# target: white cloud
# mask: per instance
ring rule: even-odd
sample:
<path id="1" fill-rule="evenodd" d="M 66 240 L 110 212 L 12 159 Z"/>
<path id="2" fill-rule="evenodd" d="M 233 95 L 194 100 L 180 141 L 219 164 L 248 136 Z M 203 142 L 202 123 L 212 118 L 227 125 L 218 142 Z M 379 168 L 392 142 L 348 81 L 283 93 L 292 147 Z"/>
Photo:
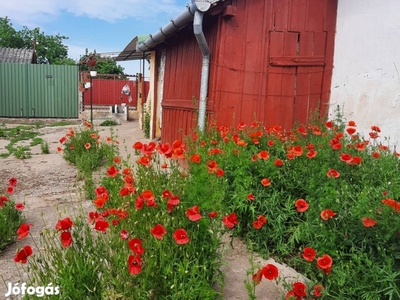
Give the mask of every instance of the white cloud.
<path id="1" fill-rule="evenodd" d="M 45 22 L 50 22 L 57 18 L 58 15 L 66 11 L 74 15 L 104 20 L 111 23 L 124 18 L 132 18 L 138 20 L 142 20 L 151 19 L 155 20 L 161 16 L 167 16 L 174 17 L 184 9 L 184 4 L 183 0 L 123 0 L 116 1 L 110 0 L 88 0 L 84 1 L 80 0 L 16 0 L 12 1 L 0 1 L 0 10 L 2 17 L 7 16 L 15 23 L 31 27 L 40 27 L 36 25 Z"/>

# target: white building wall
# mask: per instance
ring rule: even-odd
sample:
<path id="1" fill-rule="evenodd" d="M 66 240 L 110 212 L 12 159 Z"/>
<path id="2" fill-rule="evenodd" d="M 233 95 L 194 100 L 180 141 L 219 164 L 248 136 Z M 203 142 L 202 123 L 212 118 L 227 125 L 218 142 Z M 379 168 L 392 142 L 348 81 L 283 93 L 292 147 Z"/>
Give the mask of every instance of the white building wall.
<path id="1" fill-rule="evenodd" d="M 330 113 L 332 117 L 337 106 L 343 109 L 346 119 L 356 121 L 358 130 L 367 138 L 370 131 L 370 125 L 378 125 L 382 131 L 380 141 L 387 145 L 386 137 L 390 137 L 390 145 L 397 145 L 397 150 L 400 151 L 400 0 L 339 0 L 334 56 L 334 66 L 332 82 L 330 105 Z"/>

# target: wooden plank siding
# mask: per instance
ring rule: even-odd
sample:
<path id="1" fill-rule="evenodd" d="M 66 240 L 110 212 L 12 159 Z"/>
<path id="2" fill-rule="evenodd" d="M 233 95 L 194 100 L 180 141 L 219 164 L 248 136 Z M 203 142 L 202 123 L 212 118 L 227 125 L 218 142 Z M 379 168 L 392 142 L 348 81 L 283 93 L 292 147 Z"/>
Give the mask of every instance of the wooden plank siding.
<path id="1" fill-rule="evenodd" d="M 261 121 L 267 127 L 278 124 L 289 130 L 296 123 L 305 123 L 317 108 L 322 116 L 326 115 L 328 109 L 333 62 L 334 39 L 336 23 L 337 0 L 231 0 L 230 4 L 237 7 L 235 16 L 224 17 L 220 14 L 213 17 L 205 16 L 203 28 L 211 51 L 211 58 L 207 112 L 209 117 L 221 125 L 234 125 L 242 121 L 246 123 Z M 189 132 L 188 127 L 196 116 L 195 112 L 198 107 L 193 106 L 192 97 L 198 98 L 200 86 L 201 54 L 190 25 L 178 38 L 166 43 L 166 60 L 164 94 L 163 93 L 162 140 L 171 142 Z M 179 121 L 180 117 L 187 121 Z"/>
<path id="2" fill-rule="evenodd" d="M 97 106 L 120 105 L 125 102 L 127 106 L 137 107 L 137 95 L 136 82 L 129 80 L 122 80 L 100 79 L 95 78 L 92 80 L 93 88 L 92 93 L 89 87 L 84 93 L 84 105 L 90 105 L 90 100 L 92 94 L 93 98 L 93 105 Z M 121 94 L 122 88 L 128 83 L 131 92 L 132 102 L 129 102 L 129 98 L 126 94 Z M 147 96 L 149 89 L 149 83 L 147 80 L 145 83 L 145 90 Z"/>

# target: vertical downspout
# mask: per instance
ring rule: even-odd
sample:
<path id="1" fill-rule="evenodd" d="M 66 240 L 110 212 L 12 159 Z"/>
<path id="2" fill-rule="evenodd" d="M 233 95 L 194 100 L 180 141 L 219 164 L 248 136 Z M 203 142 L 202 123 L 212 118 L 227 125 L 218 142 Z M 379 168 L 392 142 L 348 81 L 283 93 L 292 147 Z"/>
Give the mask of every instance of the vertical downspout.
<path id="1" fill-rule="evenodd" d="M 193 26 L 194 34 L 203 55 L 202 62 L 201 76 L 200 89 L 199 110 L 198 115 L 198 127 L 201 132 L 204 132 L 205 128 L 206 113 L 207 101 L 208 87 L 209 75 L 210 53 L 202 28 L 203 18 L 203 12 L 196 10 L 194 15 Z"/>

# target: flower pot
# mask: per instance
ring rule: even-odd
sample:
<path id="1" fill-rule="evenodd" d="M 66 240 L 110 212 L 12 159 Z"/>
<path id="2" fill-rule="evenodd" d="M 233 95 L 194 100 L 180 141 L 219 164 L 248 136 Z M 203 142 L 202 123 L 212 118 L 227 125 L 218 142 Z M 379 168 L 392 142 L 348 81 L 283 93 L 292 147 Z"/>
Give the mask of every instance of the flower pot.
<path id="1" fill-rule="evenodd" d="M 96 77 L 97 75 L 97 71 L 90 71 L 90 76 L 92 77 Z"/>

